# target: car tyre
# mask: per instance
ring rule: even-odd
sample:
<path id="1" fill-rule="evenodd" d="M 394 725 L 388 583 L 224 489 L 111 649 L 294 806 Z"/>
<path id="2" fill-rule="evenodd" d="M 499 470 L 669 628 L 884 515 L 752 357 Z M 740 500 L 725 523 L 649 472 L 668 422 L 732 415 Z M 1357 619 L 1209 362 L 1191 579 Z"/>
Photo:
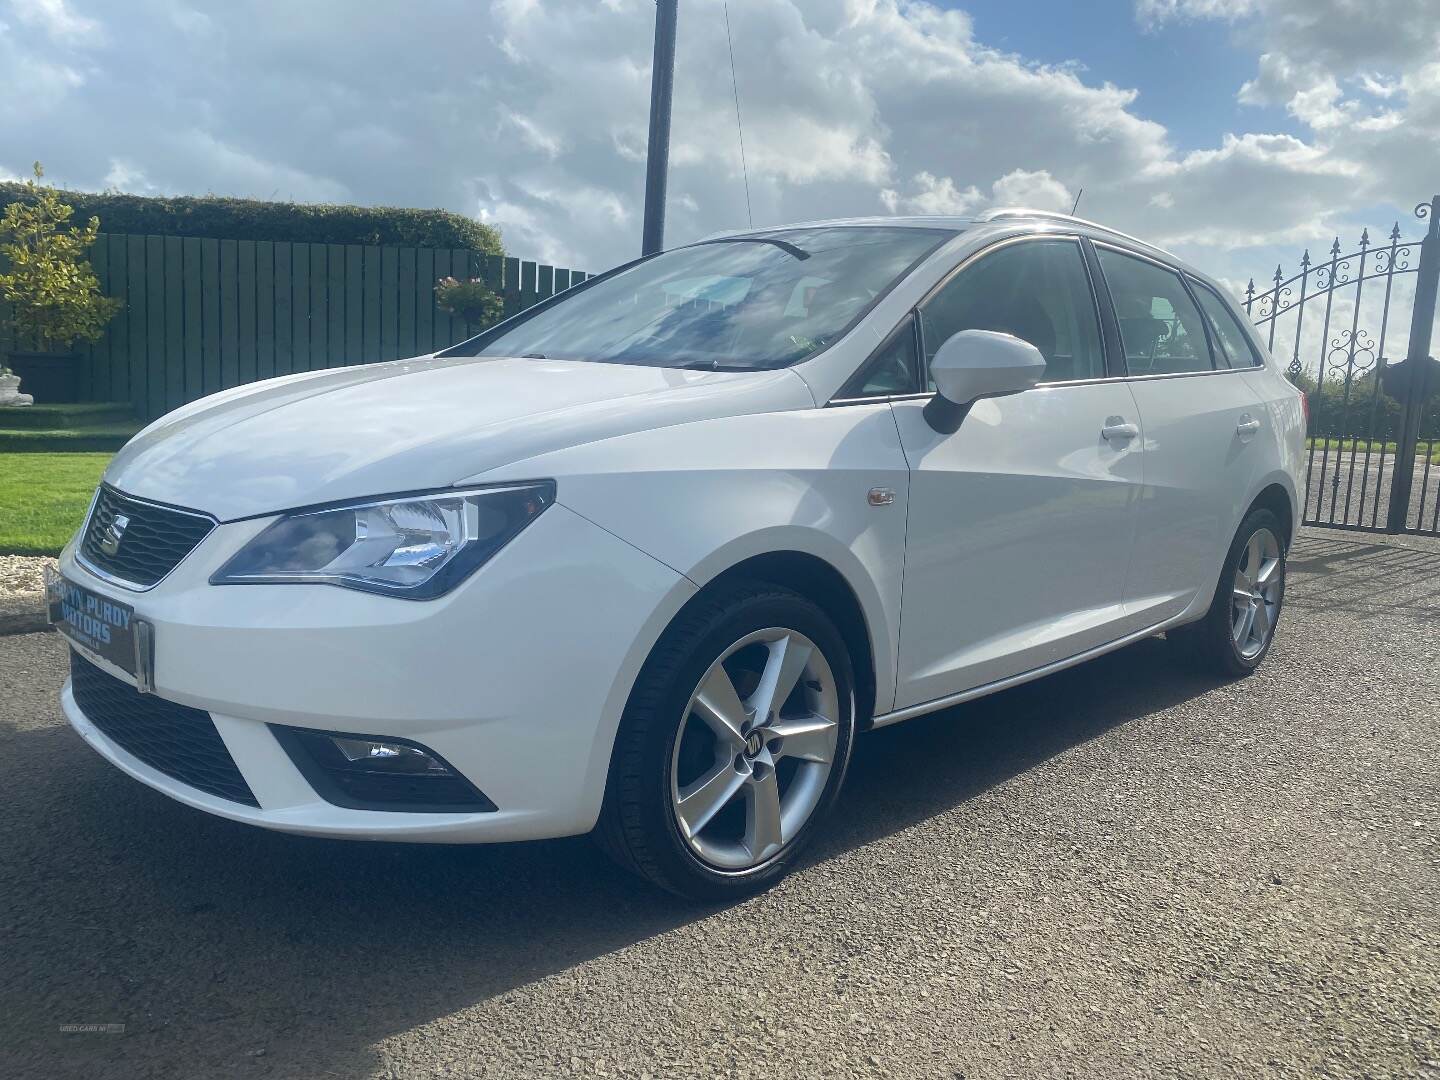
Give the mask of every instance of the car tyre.
<path id="1" fill-rule="evenodd" d="M 852 664 L 842 636 L 820 606 L 792 590 L 762 582 L 743 582 L 694 598 L 664 633 L 641 670 L 622 717 L 611 760 L 605 801 L 595 835 L 601 847 L 618 863 L 668 891 L 702 902 L 729 902 L 765 890 L 792 868 L 834 803 L 845 776 L 857 723 Z M 789 693 L 776 688 L 793 677 Z"/>
<path id="2" fill-rule="evenodd" d="M 1232 540 L 1210 608 L 1202 619 L 1168 634 L 1186 649 L 1197 666 L 1233 679 L 1252 673 L 1266 657 L 1273 642 L 1284 599 L 1286 547 L 1285 533 L 1277 516 L 1269 510 L 1257 509 L 1248 514 Z"/>

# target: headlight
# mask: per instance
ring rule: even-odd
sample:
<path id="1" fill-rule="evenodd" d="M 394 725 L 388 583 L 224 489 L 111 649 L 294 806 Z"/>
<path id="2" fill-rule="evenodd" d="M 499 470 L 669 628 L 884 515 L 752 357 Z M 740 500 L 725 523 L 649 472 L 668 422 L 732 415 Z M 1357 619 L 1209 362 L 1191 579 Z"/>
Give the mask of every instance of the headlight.
<path id="1" fill-rule="evenodd" d="M 330 584 L 410 599 L 429 599 L 447 592 L 501 549 L 555 500 L 554 481 L 539 482 L 393 498 L 286 514 L 250 541 L 211 578 L 212 584 L 309 582 Z"/>

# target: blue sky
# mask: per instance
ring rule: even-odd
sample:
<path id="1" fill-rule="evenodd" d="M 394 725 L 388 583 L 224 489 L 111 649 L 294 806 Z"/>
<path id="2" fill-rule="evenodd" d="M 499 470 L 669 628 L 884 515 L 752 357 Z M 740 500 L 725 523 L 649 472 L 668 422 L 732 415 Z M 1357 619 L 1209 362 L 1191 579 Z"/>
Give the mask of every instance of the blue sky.
<path id="1" fill-rule="evenodd" d="M 1298 135 L 1301 127 L 1281 107 L 1242 105 L 1235 97 L 1240 86 L 1253 77 L 1261 47 L 1255 36 L 1255 21 L 1177 20 L 1152 28 L 1142 27 L 1131 4 L 1113 0 L 1045 4 L 1036 0 L 953 0 L 942 6 L 966 11 L 974 21 L 976 36 L 987 44 L 1037 62 L 1056 65 L 1075 64 L 1088 80 L 1104 81 L 1139 91 L 1132 112 L 1165 125 L 1178 151 L 1196 150 L 1214 146 L 1226 132 L 1253 130 Z"/>

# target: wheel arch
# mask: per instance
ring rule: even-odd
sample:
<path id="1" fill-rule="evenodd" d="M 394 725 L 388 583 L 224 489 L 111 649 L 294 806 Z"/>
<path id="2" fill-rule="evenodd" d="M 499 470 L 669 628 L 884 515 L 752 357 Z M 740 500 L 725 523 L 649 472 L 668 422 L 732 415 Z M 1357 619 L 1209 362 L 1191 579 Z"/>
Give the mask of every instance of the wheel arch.
<path id="1" fill-rule="evenodd" d="M 694 599 L 701 599 L 740 581 L 759 581 L 791 589 L 818 605 L 834 622 L 849 652 L 856 689 L 857 711 L 862 728 L 869 725 L 876 706 L 876 675 L 875 652 L 871 629 L 862 604 L 850 582 L 834 565 L 813 553 L 797 550 L 778 550 L 750 556 L 730 566 L 708 580 Z"/>
<path id="2" fill-rule="evenodd" d="M 1240 517 L 1241 522 L 1257 509 L 1267 509 L 1279 519 L 1284 530 L 1283 544 L 1287 550 L 1292 543 L 1297 525 L 1296 501 L 1290 488 L 1281 482 L 1273 480 L 1258 492 L 1250 502 Z"/>

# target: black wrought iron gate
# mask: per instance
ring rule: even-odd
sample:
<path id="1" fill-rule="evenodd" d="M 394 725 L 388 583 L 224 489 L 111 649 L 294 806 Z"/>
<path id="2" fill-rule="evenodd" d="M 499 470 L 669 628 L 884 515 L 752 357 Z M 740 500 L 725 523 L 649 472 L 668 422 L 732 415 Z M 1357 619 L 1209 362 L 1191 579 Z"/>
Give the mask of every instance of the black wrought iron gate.
<path id="1" fill-rule="evenodd" d="M 1301 259 L 1299 272 L 1289 277 L 1277 266 L 1271 290 L 1256 294 L 1253 279 L 1246 292 L 1245 308 L 1267 339 L 1272 354 L 1288 357 L 1288 376 L 1308 393 L 1310 413 L 1303 520 L 1308 524 L 1339 528 L 1440 535 L 1440 365 L 1430 354 L 1440 275 L 1440 195 L 1414 209 L 1429 228 L 1421 240 L 1402 240 L 1398 222 L 1384 245 L 1375 245 L 1363 231 L 1357 251 L 1342 256 L 1338 237 L 1324 262 L 1312 263 L 1308 250 Z M 1409 312 L 1408 342 L 1403 360 L 1391 361 L 1386 354 L 1387 343 L 1398 347 L 1406 308 Z"/>

